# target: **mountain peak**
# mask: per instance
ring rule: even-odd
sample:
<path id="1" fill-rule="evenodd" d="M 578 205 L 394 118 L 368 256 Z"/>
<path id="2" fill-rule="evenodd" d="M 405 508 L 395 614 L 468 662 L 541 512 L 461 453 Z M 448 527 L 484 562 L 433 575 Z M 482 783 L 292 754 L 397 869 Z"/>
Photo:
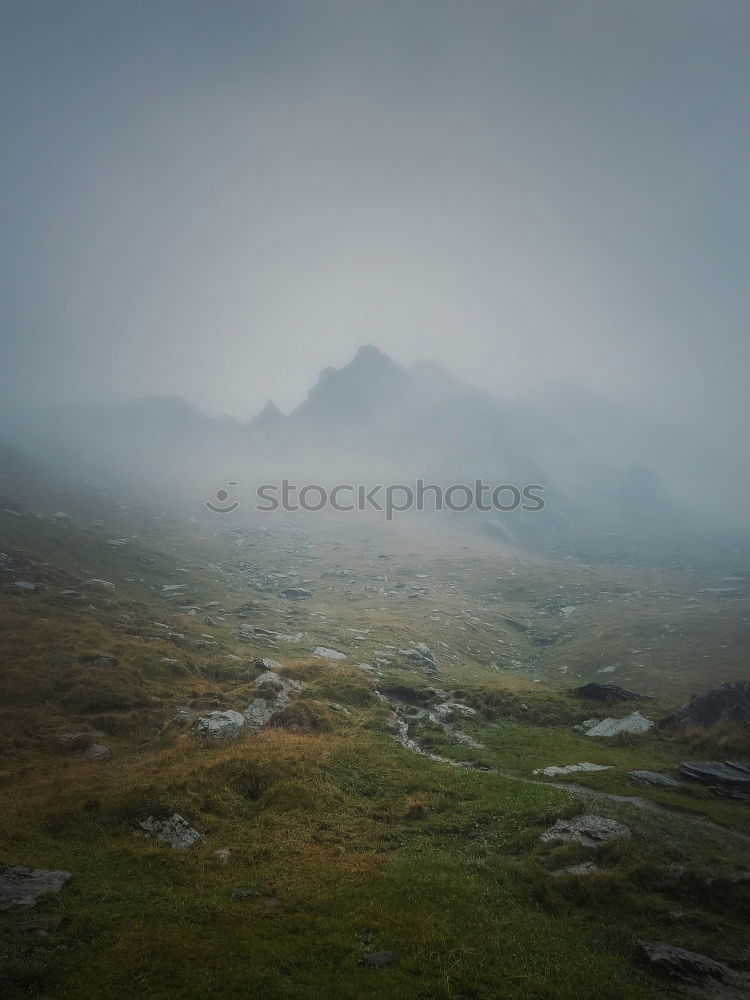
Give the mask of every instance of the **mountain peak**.
<path id="1" fill-rule="evenodd" d="M 393 368 L 398 367 L 391 358 L 374 345 L 368 344 L 360 347 L 352 360 L 345 368 L 366 366 L 373 367 Z"/>
<path id="2" fill-rule="evenodd" d="M 278 407 L 273 400 L 269 399 L 261 411 L 254 417 L 250 420 L 248 426 L 255 428 L 261 428 L 265 429 L 278 424 L 285 420 L 286 416 Z"/>
<path id="3" fill-rule="evenodd" d="M 309 393 L 307 398 L 295 412 L 294 417 L 316 422 L 337 423 L 349 421 L 357 417 L 366 417 L 401 393 L 409 379 L 409 374 L 374 345 L 364 345 L 357 352 L 353 359 L 341 369 L 328 368 L 321 371 L 318 381 Z"/>

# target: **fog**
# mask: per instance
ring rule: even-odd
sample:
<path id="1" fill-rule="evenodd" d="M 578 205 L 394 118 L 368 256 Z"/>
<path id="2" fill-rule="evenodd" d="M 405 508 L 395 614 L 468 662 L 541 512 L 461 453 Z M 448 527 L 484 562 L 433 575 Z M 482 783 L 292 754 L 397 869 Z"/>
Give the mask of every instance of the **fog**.
<path id="1" fill-rule="evenodd" d="M 709 492 L 732 492 L 735 514 L 744 510 L 750 349 L 746 316 L 748 207 L 747 4 L 666 0 L 660 3 L 388 2 L 44 2 L 25 0 L 2 5 L 3 183 L 2 395 L 7 427 L 36 424 L 49 406 L 127 401 L 153 395 L 178 395 L 209 415 L 249 421 L 271 397 L 286 413 L 300 406 L 322 367 L 345 365 L 362 344 L 373 343 L 404 367 L 432 358 L 469 385 L 514 403 L 514 448 L 533 437 L 526 459 L 552 461 L 555 423 L 574 436 L 578 461 L 640 460 L 685 491 L 709 477 Z M 578 475 L 564 451 L 555 474 Z"/>

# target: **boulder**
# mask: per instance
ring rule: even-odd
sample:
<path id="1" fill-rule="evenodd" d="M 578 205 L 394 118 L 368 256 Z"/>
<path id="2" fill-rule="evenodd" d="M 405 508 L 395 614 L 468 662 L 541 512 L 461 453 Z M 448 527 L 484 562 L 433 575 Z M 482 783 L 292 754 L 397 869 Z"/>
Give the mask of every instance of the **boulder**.
<path id="1" fill-rule="evenodd" d="M 304 599 L 312 596 L 311 591 L 306 588 L 300 587 L 290 587 L 284 589 L 280 592 L 282 596 L 288 599 L 297 600 Z"/>
<path id="2" fill-rule="evenodd" d="M 750 726 L 750 682 L 725 682 L 696 697 L 673 714 L 668 721 L 677 726 L 691 726 L 710 727 L 723 722 L 730 722 Z"/>
<path id="3" fill-rule="evenodd" d="M 30 868 L 10 865 L 0 862 L 0 911 L 6 911 L 17 906 L 33 907 L 38 897 L 44 894 L 60 891 L 72 876 L 70 872 Z"/>
<path id="4" fill-rule="evenodd" d="M 617 701 L 640 700 L 643 696 L 629 690 L 613 684 L 605 684 L 594 682 L 590 682 L 573 690 L 573 694 L 581 697 L 603 701 Z"/>
<path id="5" fill-rule="evenodd" d="M 245 723 L 245 717 L 239 712 L 232 710 L 225 711 L 214 711 L 198 720 L 196 728 L 197 735 L 208 742 L 223 742 L 236 738 Z"/>
<path id="6" fill-rule="evenodd" d="M 203 835 L 193 829 L 183 817 L 176 813 L 168 819 L 158 819 L 152 816 L 139 824 L 141 830 L 158 841 L 169 845 L 174 849 L 183 850 L 189 848 L 203 839 Z"/>
<path id="7" fill-rule="evenodd" d="M 557 843 L 576 842 L 590 848 L 597 848 L 611 840 L 631 837 L 631 832 L 629 828 L 611 819 L 593 815 L 581 815 L 568 819 L 559 819 L 555 825 L 541 834 L 540 841 L 547 843 Z"/>

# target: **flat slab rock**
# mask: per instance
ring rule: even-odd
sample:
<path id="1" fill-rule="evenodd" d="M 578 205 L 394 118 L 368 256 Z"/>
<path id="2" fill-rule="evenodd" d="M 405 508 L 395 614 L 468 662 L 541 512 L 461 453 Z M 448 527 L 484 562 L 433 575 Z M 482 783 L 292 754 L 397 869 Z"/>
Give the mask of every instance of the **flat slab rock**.
<path id="1" fill-rule="evenodd" d="M 750 975 L 704 955 L 663 942 L 662 941 L 638 941 L 639 954 L 652 971 L 674 981 L 676 985 L 688 993 L 716 1000 L 750 1000 Z"/>
<path id="2" fill-rule="evenodd" d="M 17 906 L 33 907 L 38 897 L 45 894 L 60 891 L 72 876 L 70 872 L 30 868 L 0 863 L 0 911 L 6 911 Z"/>
<path id="3" fill-rule="evenodd" d="M 327 647 L 317 646 L 313 651 L 313 655 L 317 657 L 331 659 L 346 659 L 347 657 L 345 653 Z"/>
<path id="4" fill-rule="evenodd" d="M 590 848 L 597 848 L 611 840 L 631 837 L 631 832 L 629 828 L 611 819 L 593 815 L 581 815 L 568 819 L 559 819 L 554 826 L 543 832 L 540 836 L 541 841 L 547 843 L 559 843 L 576 842 Z"/>
<path id="5" fill-rule="evenodd" d="M 582 723 L 585 734 L 590 737 L 600 737 L 607 738 L 624 733 L 635 734 L 645 733 L 653 727 L 654 722 L 636 711 L 630 715 L 622 718 L 607 718 L 600 721 L 592 720 Z"/>
<path id="6" fill-rule="evenodd" d="M 587 762 L 560 766 L 550 766 L 533 770 L 533 775 L 542 775 L 546 777 L 554 777 L 579 772 L 595 772 L 610 769 L 610 766 Z"/>
<path id="7" fill-rule="evenodd" d="M 202 839 L 202 834 L 192 828 L 183 817 L 176 813 L 168 819 L 158 819 L 152 816 L 139 824 L 141 830 L 161 843 L 167 844 L 174 849 L 183 850 L 189 848 Z"/>
<path id="8" fill-rule="evenodd" d="M 679 772 L 684 776 L 708 785 L 718 785 L 734 789 L 739 791 L 750 792 L 750 765 L 735 761 L 693 761 L 682 763 L 679 768 Z"/>

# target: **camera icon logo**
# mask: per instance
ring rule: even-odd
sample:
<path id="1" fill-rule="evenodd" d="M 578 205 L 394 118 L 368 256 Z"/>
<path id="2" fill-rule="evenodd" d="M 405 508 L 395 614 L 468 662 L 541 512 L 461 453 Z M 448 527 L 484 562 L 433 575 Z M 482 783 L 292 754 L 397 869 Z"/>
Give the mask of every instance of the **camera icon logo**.
<path id="1" fill-rule="evenodd" d="M 230 497 L 229 489 L 221 488 L 215 492 L 215 503 L 211 501 L 205 501 L 205 506 L 214 513 L 226 514 L 236 510 L 240 505 L 237 500 L 227 503 Z M 237 481 L 228 481 L 226 485 L 230 488 L 234 488 L 239 485 Z"/>

